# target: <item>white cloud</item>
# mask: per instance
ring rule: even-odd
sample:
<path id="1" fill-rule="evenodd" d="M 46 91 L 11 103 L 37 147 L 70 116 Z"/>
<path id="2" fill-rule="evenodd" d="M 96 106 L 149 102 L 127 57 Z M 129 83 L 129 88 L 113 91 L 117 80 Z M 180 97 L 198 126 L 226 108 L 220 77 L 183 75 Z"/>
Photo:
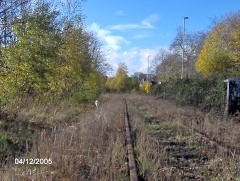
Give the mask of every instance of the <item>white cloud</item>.
<path id="1" fill-rule="evenodd" d="M 100 27 L 97 23 L 92 23 L 92 25 L 88 28 L 91 32 L 92 31 L 96 32 L 97 35 L 100 40 L 103 41 L 104 45 L 106 49 L 110 49 L 116 51 L 120 49 L 121 48 L 120 44 L 125 43 L 123 44 L 128 44 L 129 42 L 124 37 L 115 35 L 112 35 L 111 31 L 101 28 Z"/>
<path id="2" fill-rule="evenodd" d="M 133 48 L 135 47 L 130 48 L 127 50 L 123 50 L 123 46 L 128 45 L 129 45 L 130 42 L 123 37 L 122 36 L 114 35 L 113 32 L 107 29 L 101 28 L 97 23 L 93 23 L 88 29 L 95 32 L 100 41 L 102 41 L 103 45 L 103 51 L 105 55 L 107 63 L 108 63 L 112 66 L 113 70 L 109 75 L 113 77 L 118 67 L 118 65 L 121 61 L 127 65 L 129 74 L 130 75 L 134 74 L 136 72 L 140 72 L 147 73 L 148 61 L 148 57 L 150 54 L 150 67 L 151 65 L 151 61 L 156 55 L 160 49 L 162 47 L 158 47 L 150 49 L 146 49 L 138 47 Z"/>
<path id="3" fill-rule="evenodd" d="M 143 28 L 142 25 L 138 24 L 117 24 L 119 25 L 114 25 L 110 27 L 110 29 L 115 30 L 121 30 L 122 31 L 128 29 L 132 29 Z"/>
<path id="4" fill-rule="evenodd" d="M 120 16 L 124 15 L 124 11 L 122 10 L 118 10 L 117 12 L 116 10 L 116 15 Z"/>
<path id="5" fill-rule="evenodd" d="M 157 48 L 150 49 L 134 48 L 128 51 L 118 52 L 108 52 L 108 56 L 106 58 L 108 59 L 108 63 L 109 63 L 112 65 L 113 71 L 111 75 L 113 77 L 118 67 L 118 64 L 121 62 L 125 63 L 127 65 L 128 69 L 129 75 L 133 75 L 136 72 L 140 72 L 147 73 L 148 67 L 148 56 L 150 56 L 149 59 L 149 65 L 151 68 L 151 60 L 155 57 L 158 52 L 160 48 L 156 47 Z"/>
<path id="6" fill-rule="evenodd" d="M 150 15 L 145 18 L 139 23 L 122 24 L 114 25 L 110 26 L 110 29 L 114 30 L 118 30 L 123 31 L 129 29 L 152 29 L 156 27 L 153 24 L 157 22 L 160 18 L 158 14 L 152 14 Z"/>

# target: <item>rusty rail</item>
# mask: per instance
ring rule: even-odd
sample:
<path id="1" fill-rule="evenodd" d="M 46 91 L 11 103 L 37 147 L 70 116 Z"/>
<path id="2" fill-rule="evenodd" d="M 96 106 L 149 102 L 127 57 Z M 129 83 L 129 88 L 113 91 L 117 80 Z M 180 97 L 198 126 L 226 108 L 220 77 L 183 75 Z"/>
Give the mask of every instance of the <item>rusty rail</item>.
<path id="1" fill-rule="evenodd" d="M 129 117 L 127 103 L 126 99 L 124 98 L 123 100 L 125 108 L 124 115 L 125 122 L 126 136 L 127 149 L 128 155 L 128 160 L 130 176 L 130 181 L 138 181 L 137 169 L 136 166 L 135 162 L 133 146 L 133 142 L 131 136 L 131 130 L 129 121 Z"/>

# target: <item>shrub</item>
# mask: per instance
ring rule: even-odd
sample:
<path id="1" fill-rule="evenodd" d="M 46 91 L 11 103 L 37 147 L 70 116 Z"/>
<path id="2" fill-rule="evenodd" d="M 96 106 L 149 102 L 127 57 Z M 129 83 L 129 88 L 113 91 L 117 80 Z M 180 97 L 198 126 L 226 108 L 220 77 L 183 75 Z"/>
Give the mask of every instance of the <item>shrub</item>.
<path id="1" fill-rule="evenodd" d="M 213 75 L 209 77 L 205 77 L 198 74 L 190 78 L 173 80 L 166 82 L 151 90 L 151 92 L 159 97 L 168 99 L 173 100 L 178 104 L 183 105 L 189 105 L 199 107 L 206 111 L 210 111 L 212 108 L 213 110 L 223 112 L 224 105 L 225 87 L 223 82 L 224 78 L 223 76 Z"/>
<path id="2" fill-rule="evenodd" d="M 145 82 L 140 85 L 140 90 L 145 91 L 143 92 L 149 93 L 150 92 L 151 84 L 150 82 Z"/>

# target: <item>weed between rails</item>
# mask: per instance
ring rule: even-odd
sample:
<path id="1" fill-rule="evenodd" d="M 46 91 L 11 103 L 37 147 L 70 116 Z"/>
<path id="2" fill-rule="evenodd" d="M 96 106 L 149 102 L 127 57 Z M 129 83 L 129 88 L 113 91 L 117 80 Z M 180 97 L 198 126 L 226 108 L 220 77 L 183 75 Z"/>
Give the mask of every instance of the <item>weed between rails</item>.
<path id="1" fill-rule="evenodd" d="M 196 129 L 204 131 L 213 138 L 218 138 L 222 135 L 226 136 L 226 138 L 221 138 L 222 142 L 229 145 L 234 144 L 233 140 L 229 141 L 232 137 L 240 135 L 236 131 L 231 122 L 226 123 L 209 114 L 205 115 L 196 109 L 189 107 L 177 107 L 176 105 L 164 100 L 157 100 L 149 96 L 144 96 L 132 95 L 127 97 L 131 103 L 130 109 L 132 117 L 133 125 L 135 125 L 136 138 L 135 143 L 135 149 L 139 171 L 142 180 L 223 180 L 240 179 L 240 169 L 239 165 L 240 157 L 236 154 L 226 155 L 220 152 L 216 147 L 211 145 L 208 140 L 204 139 L 199 134 L 195 134 Z M 220 134 L 222 128 L 226 129 Z M 232 130 L 234 134 L 229 132 Z"/>

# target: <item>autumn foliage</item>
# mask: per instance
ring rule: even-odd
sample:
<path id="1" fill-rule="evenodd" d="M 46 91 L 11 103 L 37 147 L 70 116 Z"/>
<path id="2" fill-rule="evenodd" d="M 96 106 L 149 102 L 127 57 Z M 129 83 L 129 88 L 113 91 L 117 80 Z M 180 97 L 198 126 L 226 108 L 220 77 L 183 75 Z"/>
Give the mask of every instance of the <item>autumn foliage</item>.
<path id="1" fill-rule="evenodd" d="M 31 11 L 24 12 L 24 16 L 16 17 L 12 22 L 12 29 L 14 36 L 10 43 L 6 43 L 0 47 L 1 56 L 0 58 L 1 62 L 0 81 L 1 88 L 0 93 L 2 102 L 19 97 L 23 98 L 31 96 L 40 99 L 45 98 L 47 99 L 55 97 L 60 98 L 69 98 L 73 96 L 76 101 L 83 101 L 95 99 L 101 91 L 104 80 L 103 61 L 97 40 L 90 33 L 86 32 L 81 22 L 78 18 L 72 19 L 64 19 L 60 21 L 59 13 L 52 9 L 49 4 L 41 4 Z"/>
<path id="2" fill-rule="evenodd" d="M 132 77 L 128 77 L 127 72 L 127 67 L 124 63 L 120 63 L 117 70 L 116 75 L 115 77 L 109 77 L 106 82 L 106 86 L 107 90 L 114 92 L 129 92 L 129 91 L 138 89 L 138 81 L 137 79 Z"/>
<path id="3" fill-rule="evenodd" d="M 150 91 L 151 87 L 151 83 L 147 81 L 145 82 L 143 82 L 140 86 L 140 90 L 141 90 L 146 93 L 148 94 Z"/>
<path id="4" fill-rule="evenodd" d="M 196 63 L 196 67 L 197 71 L 207 76 L 214 72 L 223 74 L 232 69 L 239 70 L 240 68 L 239 58 L 240 56 L 240 25 L 239 27 L 240 19 L 240 13 L 235 14 L 231 15 L 215 26 L 209 34 L 205 41 L 204 47 L 199 55 Z"/>

